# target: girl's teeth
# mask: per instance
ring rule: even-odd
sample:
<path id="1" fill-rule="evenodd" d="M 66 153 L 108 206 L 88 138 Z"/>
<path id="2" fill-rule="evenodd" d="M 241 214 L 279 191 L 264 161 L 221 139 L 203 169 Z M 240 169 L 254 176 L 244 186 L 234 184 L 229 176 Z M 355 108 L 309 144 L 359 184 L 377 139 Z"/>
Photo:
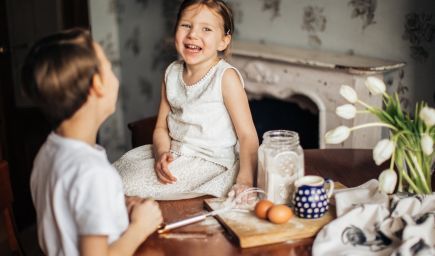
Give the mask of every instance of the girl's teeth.
<path id="1" fill-rule="evenodd" d="M 200 47 L 193 45 L 186 45 L 187 48 L 192 49 L 200 49 Z"/>

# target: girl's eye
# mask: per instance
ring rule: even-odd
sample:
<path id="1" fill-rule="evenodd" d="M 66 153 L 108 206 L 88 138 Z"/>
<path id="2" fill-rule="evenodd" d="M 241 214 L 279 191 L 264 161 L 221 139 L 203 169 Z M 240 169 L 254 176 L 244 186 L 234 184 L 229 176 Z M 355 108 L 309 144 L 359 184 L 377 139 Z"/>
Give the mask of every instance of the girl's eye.
<path id="1" fill-rule="evenodd" d="M 191 28 L 191 25 L 187 24 L 182 24 L 179 26 L 186 28 Z"/>
<path id="2" fill-rule="evenodd" d="M 205 31 L 208 32 L 213 31 L 209 28 L 206 27 L 202 29 Z"/>

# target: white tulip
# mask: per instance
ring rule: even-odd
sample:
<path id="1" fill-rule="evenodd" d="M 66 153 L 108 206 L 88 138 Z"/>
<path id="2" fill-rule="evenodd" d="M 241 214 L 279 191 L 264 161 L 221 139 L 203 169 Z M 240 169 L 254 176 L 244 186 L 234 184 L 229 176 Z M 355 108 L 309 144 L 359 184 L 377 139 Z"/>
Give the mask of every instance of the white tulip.
<path id="1" fill-rule="evenodd" d="M 376 95 L 385 93 L 386 89 L 385 83 L 380 79 L 376 77 L 371 76 L 366 79 L 365 84 L 366 86 L 373 95 Z"/>
<path id="2" fill-rule="evenodd" d="M 423 120 L 426 125 L 426 126 L 430 127 L 434 125 L 435 123 L 435 109 L 426 106 L 422 108 L 419 114 L 419 117 Z"/>
<path id="3" fill-rule="evenodd" d="M 350 104 L 346 104 L 341 106 L 340 106 L 336 108 L 336 114 L 341 117 L 345 119 L 350 119 L 354 118 L 356 114 L 356 110 L 355 106 L 354 106 Z"/>
<path id="4" fill-rule="evenodd" d="M 394 170 L 390 169 L 386 169 L 380 174 L 378 179 L 379 183 L 379 190 L 387 194 L 391 194 L 393 193 L 396 186 L 397 180 L 397 174 Z"/>
<path id="5" fill-rule="evenodd" d="M 349 137 L 351 129 L 345 126 L 340 126 L 336 128 L 327 132 L 325 135 L 325 139 L 326 143 L 331 144 L 338 144 L 344 141 Z"/>
<path id="6" fill-rule="evenodd" d="M 392 156 L 395 147 L 394 142 L 388 139 L 384 139 L 379 141 L 376 145 L 373 150 L 373 158 L 376 164 L 380 165 Z"/>
<path id="7" fill-rule="evenodd" d="M 358 97 L 356 91 L 351 87 L 347 85 L 341 85 L 339 93 L 343 97 L 348 101 L 352 103 L 356 103 L 358 101 Z"/>
<path id="8" fill-rule="evenodd" d="M 422 137 L 421 140 L 421 144 L 422 150 L 425 155 L 431 155 L 433 152 L 433 145 L 434 143 L 432 137 L 425 133 Z"/>

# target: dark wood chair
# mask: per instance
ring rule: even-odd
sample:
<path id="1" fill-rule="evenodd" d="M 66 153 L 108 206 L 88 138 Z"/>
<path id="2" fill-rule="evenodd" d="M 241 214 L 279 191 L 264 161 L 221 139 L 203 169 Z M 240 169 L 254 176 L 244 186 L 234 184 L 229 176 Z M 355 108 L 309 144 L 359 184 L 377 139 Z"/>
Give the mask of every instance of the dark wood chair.
<path id="1" fill-rule="evenodd" d="M 128 124 L 128 127 L 131 132 L 132 146 L 134 148 L 143 145 L 148 144 L 152 144 L 153 140 L 153 133 L 157 119 L 157 116 L 153 116 L 146 118 L 142 119 L 132 122 Z"/>
<path id="2" fill-rule="evenodd" d="M 13 195 L 10 181 L 9 172 L 9 167 L 7 162 L 3 160 L 0 160 L 0 206 L 1 212 L 6 229 L 7 241 L 13 255 L 24 255 L 20 244 L 17 235 L 17 230 L 15 224 L 13 213 L 12 205 L 13 201 Z"/>

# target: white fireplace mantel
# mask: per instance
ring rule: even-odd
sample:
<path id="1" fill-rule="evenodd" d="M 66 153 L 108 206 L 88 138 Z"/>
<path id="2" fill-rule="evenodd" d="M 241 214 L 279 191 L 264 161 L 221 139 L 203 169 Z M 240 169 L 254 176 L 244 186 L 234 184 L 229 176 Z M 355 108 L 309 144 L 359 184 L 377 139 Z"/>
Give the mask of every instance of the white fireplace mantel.
<path id="1" fill-rule="evenodd" d="M 365 79 L 369 76 L 376 76 L 382 79 L 385 72 L 390 72 L 403 67 L 404 63 L 352 55 L 286 47 L 281 45 L 263 44 L 248 42 L 234 41 L 232 45 L 232 55 L 230 62 L 240 70 L 245 81 L 245 88 L 249 98 L 261 98 L 265 96 L 287 101 L 294 101 L 291 96 L 302 95 L 311 100 L 317 107 L 319 115 L 319 148 L 332 148 L 336 147 L 353 148 L 372 148 L 381 136 L 381 128 L 362 129 L 351 133 L 351 137 L 340 145 L 326 145 L 323 139 L 325 132 L 340 125 L 353 126 L 376 120 L 369 115 L 359 115 L 351 120 L 345 120 L 334 114 L 337 106 L 347 103 L 339 94 L 339 89 L 342 84 L 347 84 L 355 89 L 359 98 L 366 103 L 380 107 L 382 102 L 380 97 L 370 95 L 364 84 Z M 301 102 L 297 102 L 302 108 L 306 107 Z"/>

